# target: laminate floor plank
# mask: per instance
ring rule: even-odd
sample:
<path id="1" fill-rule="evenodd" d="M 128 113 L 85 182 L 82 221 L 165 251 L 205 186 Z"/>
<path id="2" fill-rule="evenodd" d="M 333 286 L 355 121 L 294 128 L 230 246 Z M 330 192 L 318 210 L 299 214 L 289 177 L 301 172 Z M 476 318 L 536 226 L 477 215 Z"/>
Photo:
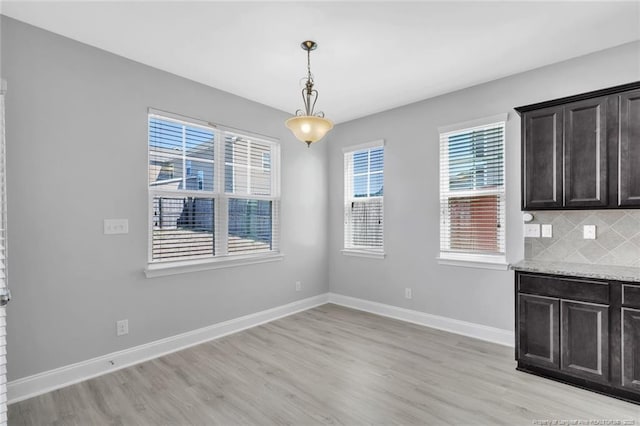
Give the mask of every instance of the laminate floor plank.
<path id="1" fill-rule="evenodd" d="M 478 424 L 530 425 L 537 421 L 629 422 L 640 425 L 640 406 L 517 371 L 511 348 L 334 305 L 328 304 L 36 397 L 9 406 L 9 425 L 24 425 L 256 425 Z"/>

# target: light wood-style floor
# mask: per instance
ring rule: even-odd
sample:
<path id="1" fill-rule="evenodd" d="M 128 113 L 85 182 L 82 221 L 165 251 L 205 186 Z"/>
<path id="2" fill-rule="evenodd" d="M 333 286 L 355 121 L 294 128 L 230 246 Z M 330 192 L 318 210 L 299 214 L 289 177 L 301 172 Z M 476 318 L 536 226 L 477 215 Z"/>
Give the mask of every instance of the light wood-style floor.
<path id="1" fill-rule="evenodd" d="M 555 420 L 609 420 L 640 425 L 640 406 L 628 403 L 516 371 L 513 349 L 329 304 L 254 328 L 12 405 L 9 409 L 9 425 L 135 425 L 284 424 L 301 425 L 324 424 L 478 424 L 533 425 Z"/>

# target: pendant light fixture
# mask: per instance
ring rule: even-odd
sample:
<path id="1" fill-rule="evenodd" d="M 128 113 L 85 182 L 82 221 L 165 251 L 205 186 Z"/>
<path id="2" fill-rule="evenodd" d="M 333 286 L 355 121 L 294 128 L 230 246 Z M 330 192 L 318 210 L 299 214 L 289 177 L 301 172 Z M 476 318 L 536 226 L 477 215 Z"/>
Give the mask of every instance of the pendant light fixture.
<path id="1" fill-rule="evenodd" d="M 302 90 L 302 96 L 305 108 L 304 111 L 300 109 L 296 111 L 295 117 L 288 119 L 285 124 L 292 132 L 297 139 L 301 141 L 306 142 L 309 147 L 311 143 L 318 141 L 323 138 L 327 132 L 333 128 L 333 123 L 324 117 L 324 112 L 314 112 L 315 105 L 318 97 L 318 92 L 313 87 L 314 83 L 310 68 L 310 51 L 317 49 L 317 42 L 307 40 L 301 43 L 301 48 L 307 52 L 307 68 L 308 72 L 305 86 Z"/>

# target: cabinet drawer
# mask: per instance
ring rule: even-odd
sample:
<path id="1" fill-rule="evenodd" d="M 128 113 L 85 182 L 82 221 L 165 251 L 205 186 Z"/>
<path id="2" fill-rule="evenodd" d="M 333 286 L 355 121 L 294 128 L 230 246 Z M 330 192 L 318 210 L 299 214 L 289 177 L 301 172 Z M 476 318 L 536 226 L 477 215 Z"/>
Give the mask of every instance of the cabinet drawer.
<path id="1" fill-rule="evenodd" d="M 518 291 L 524 293 L 554 297 L 596 303 L 609 304 L 609 283 L 600 281 L 580 279 L 560 278 L 529 274 L 518 274 Z"/>
<path id="2" fill-rule="evenodd" d="M 622 305 L 635 308 L 640 308 L 640 285 L 622 284 Z"/>

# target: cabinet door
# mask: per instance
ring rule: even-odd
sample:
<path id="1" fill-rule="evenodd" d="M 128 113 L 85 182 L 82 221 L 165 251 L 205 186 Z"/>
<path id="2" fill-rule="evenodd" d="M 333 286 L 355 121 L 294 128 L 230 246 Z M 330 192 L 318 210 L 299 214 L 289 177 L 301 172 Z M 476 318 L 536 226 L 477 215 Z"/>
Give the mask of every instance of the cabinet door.
<path id="1" fill-rule="evenodd" d="M 561 316 L 562 320 L 561 335 L 562 370 L 573 375 L 592 380 L 608 381 L 609 373 L 609 341 L 608 306 L 604 305 L 562 300 L 561 305 Z"/>
<path id="2" fill-rule="evenodd" d="M 622 382 L 622 386 L 630 390 L 634 390 L 640 392 L 640 310 L 626 308 L 622 308 L 622 355 L 621 360 Z"/>
<path id="3" fill-rule="evenodd" d="M 559 368 L 559 299 L 532 295 L 518 294 L 519 309 L 518 326 L 518 347 L 519 360 L 527 363 L 546 367 Z"/>
<path id="4" fill-rule="evenodd" d="M 606 121 L 607 97 L 589 99 L 569 104 L 564 107 L 564 205 L 568 207 L 600 207 L 608 205 L 607 154 Z"/>
<path id="5" fill-rule="evenodd" d="M 562 106 L 526 112 L 523 117 L 524 123 L 522 155 L 522 168 L 524 175 L 522 181 L 522 209 L 527 210 L 532 210 L 540 208 L 556 208 L 562 206 Z"/>
<path id="6" fill-rule="evenodd" d="M 620 128 L 619 151 L 619 187 L 618 206 L 640 206 L 640 90 L 635 90 L 620 95 Z"/>

